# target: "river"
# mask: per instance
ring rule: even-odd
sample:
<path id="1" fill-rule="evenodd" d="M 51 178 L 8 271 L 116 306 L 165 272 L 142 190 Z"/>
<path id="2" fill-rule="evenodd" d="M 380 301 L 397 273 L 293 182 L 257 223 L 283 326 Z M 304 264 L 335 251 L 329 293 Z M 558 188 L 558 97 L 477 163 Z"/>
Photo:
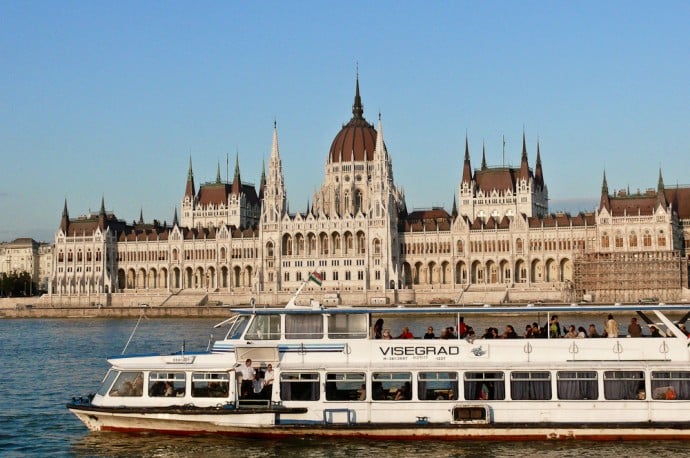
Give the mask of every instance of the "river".
<path id="1" fill-rule="evenodd" d="M 86 456 L 91 457 L 136 456 L 184 457 L 189 456 L 257 457 L 270 456 L 330 457 L 433 456 L 437 457 L 522 456 L 556 457 L 579 456 L 644 456 L 654 454 L 686 454 L 688 445 L 684 442 L 625 442 L 595 443 L 580 441 L 546 442 L 456 442 L 424 441 L 412 442 L 299 439 L 270 441 L 207 436 L 183 437 L 149 434 L 92 433 L 65 408 L 65 403 L 74 395 L 79 396 L 95 391 L 107 369 L 106 356 L 120 354 L 131 335 L 137 319 L 0 319 L 0 335 L 2 339 L 0 366 L 3 379 L 0 389 L 4 406 L 0 411 L 0 455 L 12 457 L 35 456 Z M 211 332 L 219 339 L 223 333 L 212 326 L 221 319 L 142 319 L 127 349 L 127 353 L 172 352 L 180 350 L 184 344 L 187 350 L 206 349 Z M 399 324 L 392 319 L 390 323 L 395 333 Z M 497 318 L 495 325 L 501 325 L 503 318 Z"/>

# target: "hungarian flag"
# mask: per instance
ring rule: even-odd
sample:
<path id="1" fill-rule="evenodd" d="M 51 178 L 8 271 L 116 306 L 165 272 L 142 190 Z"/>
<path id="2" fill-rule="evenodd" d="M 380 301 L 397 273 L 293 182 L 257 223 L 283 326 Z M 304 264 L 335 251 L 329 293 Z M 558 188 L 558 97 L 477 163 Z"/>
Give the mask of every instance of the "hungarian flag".
<path id="1" fill-rule="evenodd" d="M 320 286 L 322 285 L 322 282 L 323 280 L 321 276 L 318 272 L 314 271 L 315 272 L 310 273 L 308 280 L 313 282 Z"/>

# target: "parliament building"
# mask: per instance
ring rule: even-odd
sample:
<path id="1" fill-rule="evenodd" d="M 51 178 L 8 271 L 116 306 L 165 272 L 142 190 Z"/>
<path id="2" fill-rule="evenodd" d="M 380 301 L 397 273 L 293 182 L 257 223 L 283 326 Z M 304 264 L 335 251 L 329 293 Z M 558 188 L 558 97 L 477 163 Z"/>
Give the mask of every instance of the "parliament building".
<path id="1" fill-rule="evenodd" d="M 525 302 L 621 302 L 690 300 L 688 270 L 690 247 L 690 187 L 665 187 L 661 172 L 650 180 L 657 185 L 645 191 L 610 193 L 605 173 L 602 178 L 600 203 L 594 212 L 574 214 L 551 211 L 539 144 L 530 153 L 523 136 L 519 167 L 489 166 L 482 150 L 481 165 L 473 168 L 467 139 L 458 168 L 458 183 L 452 209 L 408 210 L 403 189 L 395 182 L 393 163 L 385 144 L 381 116 L 375 125 L 366 120 L 357 78 L 351 119 L 339 129 L 327 153 L 323 181 L 304 211 L 289 211 L 277 131 L 274 123 L 270 157 L 261 174 L 259 187 L 242 181 L 237 158 L 232 182 L 221 180 L 219 169 L 215 180 L 196 185 L 191 158 L 184 185 L 180 184 L 181 202 L 170 223 L 137 221 L 129 224 L 107 211 L 102 198 L 99 212 L 71 219 L 66 201 L 55 237 L 49 295 L 77 303 L 126 303 L 145 299 L 153 305 L 171 306 L 256 303 L 274 305 L 286 303 L 311 272 L 318 272 L 323 280 L 321 287 L 310 282 L 302 296 L 336 304 L 461 304 Z"/>

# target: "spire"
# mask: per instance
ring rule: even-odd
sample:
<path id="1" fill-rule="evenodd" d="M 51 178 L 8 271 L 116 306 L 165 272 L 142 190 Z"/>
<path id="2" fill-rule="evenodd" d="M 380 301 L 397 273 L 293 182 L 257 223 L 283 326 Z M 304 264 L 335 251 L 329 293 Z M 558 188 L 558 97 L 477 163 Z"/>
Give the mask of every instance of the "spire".
<path id="1" fill-rule="evenodd" d="M 178 226 L 179 226 L 177 210 L 177 209 L 175 206 L 174 213 L 173 221 L 172 223 L 173 227 Z"/>
<path id="2" fill-rule="evenodd" d="M 106 215 L 104 201 L 104 197 L 102 194 L 101 204 L 98 216 L 98 227 L 102 230 L 106 229 L 105 228 Z"/>
<path id="3" fill-rule="evenodd" d="M 520 170 L 520 178 L 525 180 L 529 179 L 529 168 L 527 154 L 526 142 L 525 133 L 523 129 L 522 152 Z"/>
<path id="4" fill-rule="evenodd" d="M 143 211 L 143 206 L 140 210 L 140 214 L 138 224 L 144 224 Z"/>
<path id="5" fill-rule="evenodd" d="M 657 203 L 665 208 L 667 205 L 667 203 L 664 188 L 665 190 L 662 174 L 661 169 L 659 169 L 659 174 L 657 190 Z"/>
<path id="6" fill-rule="evenodd" d="M 235 168 L 233 181 L 232 186 L 232 193 L 235 194 L 240 194 L 241 192 L 241 183 L 239 163 L 239 157 L 237 152 L 236 159 Z"/>
<path id="7" fill-rule="evenodd" d="M 356 83 L 356 89 L 352 111 L 353 115 L 353 119 L 363 119 L 363 107 L 361 101 L 359 83 L 358 72 L 357 70 Z"/>
<path id="8" fill-rule="evenodd" d="M 609 192 L 607 182 L 605 171 L 604 170 L 603 178 L 601 194 L 600 203 L 600 209 L 607 208 L 605 209 L 610 210 L 610 200 L 608 192 Z"/>
<path id="9" fill-rule="evenodd" d="M 537 151 L 535 171 L 535 180 L 536 184 L 539 188 L 543 189 L 544 185 L 542 166 L 540 155 L 540 145 L 538 140 L 537 142 Z"/>
<path id="10" fill-rule="evenodd" d="M 453 219 L 457 218 L 458 214 L 457 206 L 456 201 L 456 196 L 454 195 L 453 199 L 453 203 L 451 215 L 453 218 Z"/>
<path id="11" fill-rule="evenodd" d="M 66 197 L 65 199 L 61 220 L 60 228 L 66 235 L 69 227 L 69 216 Z"/>
<path id="12" fill-rule="evenodd" d="M 189 197 L 193 201 L 195 194 L 195 190 L 193 174 L 192 165 L 192 159 L 190 154 L 189 165 L 187 179 L 185 193 L 185 197 Z"/>
<path id="13" fill-rule="evenodd" d="M 383 131 L 381 114 L 379 112 L 377 134 L 375 150 L 374 151 L 374 160 L 385 160 L 387 156 L 385 148 Z M 354 161 L 354 154 L 353 159 Z M 365 157 L 366 160 L 366 154 Z"/>
<path id="14" fill-rule="evenodd" d="M 462 179 L 461 183 L 465 183 L 470 184 L 472 179 L 472 174 L 471 169 L 469 149 L 468 142 L 467 134 L 466 133 L 465 145 L 465 149 L 463 169 Z"/>
<path id="15" fill-rule="evenodd" d="M 482 157 L 481 170 L 486 170 L 487 168 L 487 166 L 485 154 L 485 148 L 483 143 L 482 152 Z"/>
<path id="16" fill-rule="evenodd" d="M 264 189 L 266 185 L 265 163 L 265 160 L 262 159 L 262 169 L 259 188 L 259 199 L 262 200 L 264 195 Z"/>
<path id="17" fill-rule="evenodd" d="M 218 162 L 217 168 L 216 183 L 219 184 L 221 183 L 221 175 L 220 162 Z"/>

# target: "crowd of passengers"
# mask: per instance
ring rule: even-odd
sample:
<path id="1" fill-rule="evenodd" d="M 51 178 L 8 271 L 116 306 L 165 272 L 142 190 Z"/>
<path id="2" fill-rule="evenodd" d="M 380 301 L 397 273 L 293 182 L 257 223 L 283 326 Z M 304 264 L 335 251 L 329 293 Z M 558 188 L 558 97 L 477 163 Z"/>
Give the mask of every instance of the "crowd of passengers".
<path id="1" fill-rule="evenodd" d="M 489 327 L 479 338 L 473 328 L 464 322 L 464 317 L 460 317 L 458 325 L 444 328 L 438 338 L 430 325 L 422 338 L 427 339 L 466 339 L 470 341 L 477 339 L 513 339 L 521 337 L 526 338 L 594 338 L 607 337 L 614 338 L 621 337 L 618 323 L 610 313 L 604 323 L 602 333 L 598 332 L 595 324 L 590 324 L 587 330 L 582 326 L 561 326 L 557 315 L 552 316 L 548 325 L 541 326 L 536 322 L 526 325 L 523 335 L 519 336 L 512 325 L 506 325 L 503 333 L 499 333 L 498 328 Z M 648 324 L 649 334 L 645 334 L 636 317 L 632 317 L 628 326 L 626 337 L 673 337 L 670 329 L 663 333 L 656 325 Z M 389 328 L 383 328 L 384 320 L 380 318 L 374 324 L 372 335 L 374 339 L 412 339 L 416 338 L 407 326 L 403 326 L 400 334 L 394 337 Z M 682 323 L 677 326 L 685 336 L 690 338 L 690 334 L 686 329 L 686 325 Z"/>

